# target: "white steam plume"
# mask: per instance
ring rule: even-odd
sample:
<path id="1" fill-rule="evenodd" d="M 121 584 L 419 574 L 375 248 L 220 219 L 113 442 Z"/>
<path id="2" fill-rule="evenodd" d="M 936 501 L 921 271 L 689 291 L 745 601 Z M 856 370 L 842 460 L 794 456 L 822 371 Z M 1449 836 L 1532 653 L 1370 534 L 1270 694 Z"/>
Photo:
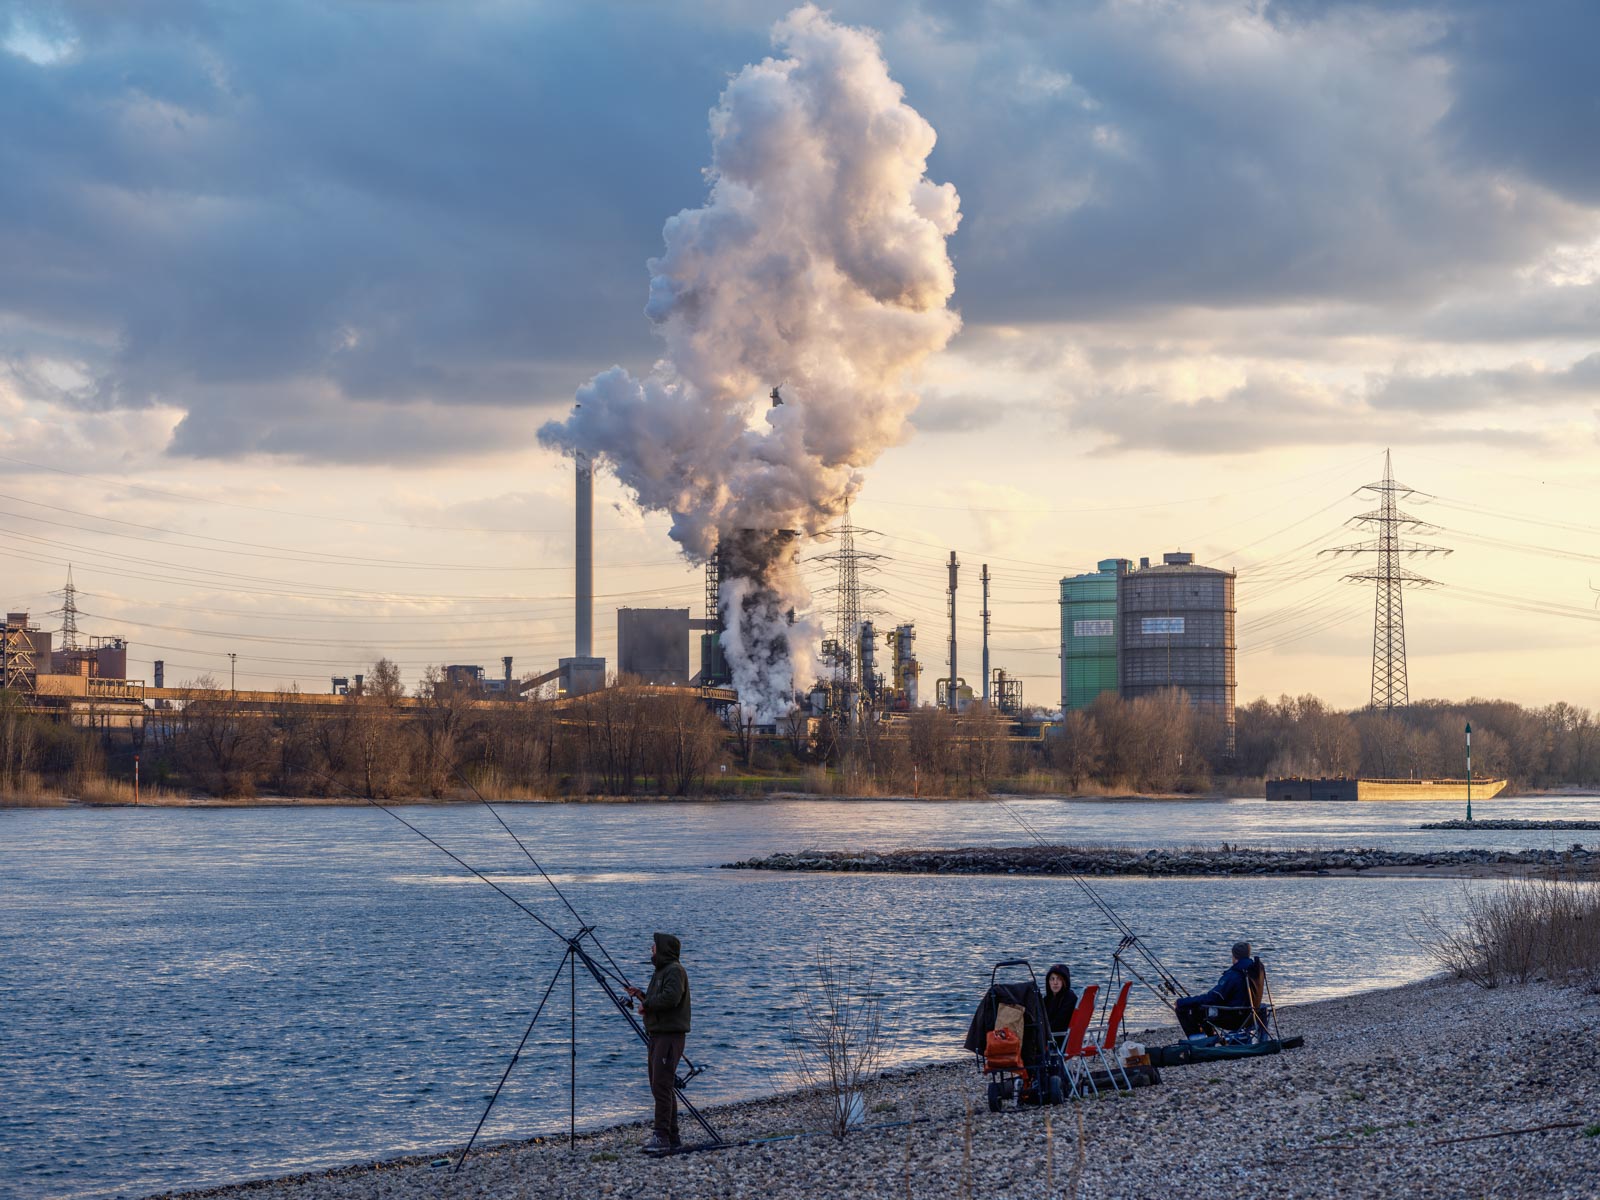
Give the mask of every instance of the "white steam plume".
<path id="1" fill-rule="evenodd" d="M 959 222 L 959 199 L 951 184 L 934 184 L 924 174 L 935 131 L 903 98 L 871 33 L 838 24 L 809 4 L 777 23 L 772 38 L 782 55 L 745 68 L 730 82 L 710 116 L 713 151 L 708 202 L 666 221 L 664 256 L 652 260 L 648 314 L 665 342 L 664 355 L 642 380 L 615 366 L 579 388 L 574 414 L 540 429 L 543 444 L 608 465 L 645 508 L 672 514 L 672 536 L 694 561 L 705 561 L 722 536 L 746 529 L 816 534 L 839 516 L 860 486 L 862 469 L 906 435 L 918 365 L 952 338 L 961 320 L 948 306 L 955 275 L 944 244 Z M 776 672 L 764 672 L 758 696 L 740 696 L 770 721 L 788 709 L 790 690 Z M 796 572 L 766 582 L 780 614 L 809 601 Z M 743 645 L 726 647 L 737 680 Z M 782 406 L 772 406 L 767 394 L 781 386 Z"/>

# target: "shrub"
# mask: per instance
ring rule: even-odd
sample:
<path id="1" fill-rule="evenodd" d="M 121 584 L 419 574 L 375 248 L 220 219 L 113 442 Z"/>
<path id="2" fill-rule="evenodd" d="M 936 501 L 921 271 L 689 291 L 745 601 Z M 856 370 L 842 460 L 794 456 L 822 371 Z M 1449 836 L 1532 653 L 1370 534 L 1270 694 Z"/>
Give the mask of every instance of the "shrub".
<path id="1" fill-rule="evenodd" d="M 1467 979 L 1487 989 L 1509 982 L 1524 983 L 1538 978 L 1600 980 L 1600 885 L 1559 880 L 1523 880 L 1507 881 L 1497 888 L 1464 890 L 1460 920 L 1456 924 L 1431 913 L 1424 916 L 1423 946 L 1435 961 L 1458 978 Z"/>

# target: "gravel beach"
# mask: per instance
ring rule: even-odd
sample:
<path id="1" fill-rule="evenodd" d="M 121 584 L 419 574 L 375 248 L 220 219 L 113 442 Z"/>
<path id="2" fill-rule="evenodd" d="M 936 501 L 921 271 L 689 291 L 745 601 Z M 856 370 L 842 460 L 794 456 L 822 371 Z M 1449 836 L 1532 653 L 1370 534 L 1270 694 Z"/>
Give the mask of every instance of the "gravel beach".
<path id="1" fill-rule="evenodd" d="M 819 1135 L 653 1161 L 637 1152 L 648 1131 L 641 1123 L 581 1136 L 574 1151 L 561 1144 L 510 1144 L 477 1152 L 457 1177 L 419 1157 L 188 1194 L 256 1200 L 404 1200 L 415 1197 L 581 1200 L 609 1196 L 678 1198 L 1058 1196 L 1139 1197 L 1171 1193 L 1188 1197 L 1594 1197 L 1600 1189 L 1600 993 L 1538 984 L 1487 991 L 1456 981 L 1436 981 L 1283 1010 L 1284 1033 L 1304 1033 L 1306 1048 L 1271 1058 L 1166 1069 L 1162 1085 L 1122 1097 L 991 1115 L 985 1107 L 982 1081 L 969 1058 L 886 1076 L 868 1089 L 869 1120 L 889 1126 L 838 1141 Z M 794 1095 L 714 1109 L 711 1116 L 728 1139 L 772 1138 L 820 1126 L 816 1099 Z M 1149 1045 L 1177 1040 L 1175 1027 L 1132 1034 Z"/>

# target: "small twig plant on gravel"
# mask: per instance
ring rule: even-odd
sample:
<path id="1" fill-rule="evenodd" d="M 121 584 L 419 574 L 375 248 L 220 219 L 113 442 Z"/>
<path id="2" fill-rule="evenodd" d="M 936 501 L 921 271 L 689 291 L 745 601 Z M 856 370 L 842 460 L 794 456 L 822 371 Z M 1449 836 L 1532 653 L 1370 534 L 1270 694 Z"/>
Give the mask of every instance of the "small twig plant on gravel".
<path id="1" fill-rule="evenodd" d="M 870 968 L 859 963 L 848 951 L 841 957 L 827 943 L 817 949 L 809 982 L 791 1026 L 791 1047 L 798 1076 L 804 1085 L 818 1092 L 826 1103 L 828 1129 L 841 1139 L 864 1118 L 865 1103 L 861 1088 L 878 1070 L 882 1051 L 880 1007 Z"/>

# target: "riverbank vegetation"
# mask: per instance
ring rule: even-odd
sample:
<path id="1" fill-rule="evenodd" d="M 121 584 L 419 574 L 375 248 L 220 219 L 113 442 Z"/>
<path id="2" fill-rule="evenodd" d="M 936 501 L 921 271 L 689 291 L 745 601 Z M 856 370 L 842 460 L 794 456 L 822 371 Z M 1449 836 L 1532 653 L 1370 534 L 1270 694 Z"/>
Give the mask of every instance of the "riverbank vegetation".
<path id="1" fill-rule="evenodd" d="M 723 720 L 693 694 L 647 688 L 626 680 L 576 700 L 484 704 L 435 670 L 428 671 L 408 699 L 395 665 L 380 659 L 358 689 L 331 706 L 285 703 L 263 712 L 204 678 L 190 684 L 191 697 L 150 710 L 142 731 L 87 729 L 26 708 L 14 694 L 0 692 L 0 797 L 39 803 L 59 796 L 112 804 L 128 798 L 138 755 L 144 792 L 246 798 L 258 795 L 450 798 L 468 794 L 465 780 L 493 799 L 763 794 L 779 791 L 846 796 L 972 796 L 1001 793 L 1257 795 L 1269 775 L 1458 776 L 1464 773 L 1463 726 L 1473 722 L 1475 774 L 1510 779 L 1511 790 L 1593 785 L 1600 780 L 1600 729 L 1590 711 L 1563 703 L 1529 709 L 1506 701 L 1424 702 L 1396 714 L 1338 711 L 1314 696 L 1256 701 L 1239 709 L 1231 747 L 1225 729 L 1176 690 L 1127 701 L 1110 694 L 1062 719 L 1015 722 L 978 705 L 960 717 L 932 708 L 856 722 L 794 718 L 767 732 L 758 730 L 734 710 Z"/>

